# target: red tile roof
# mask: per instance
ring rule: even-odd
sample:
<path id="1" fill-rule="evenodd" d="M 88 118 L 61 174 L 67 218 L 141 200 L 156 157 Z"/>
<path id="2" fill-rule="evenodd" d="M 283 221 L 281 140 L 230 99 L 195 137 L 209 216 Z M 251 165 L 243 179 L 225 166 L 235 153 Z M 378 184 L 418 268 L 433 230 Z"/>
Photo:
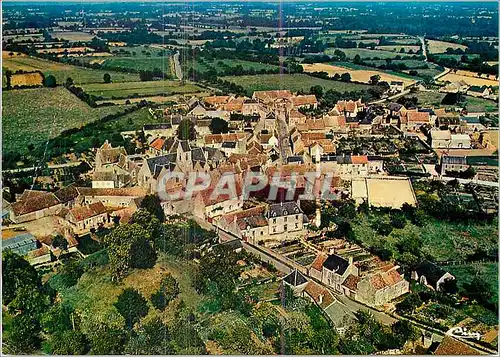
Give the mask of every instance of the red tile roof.
<path id="1" fill-rule="evenodd" d="M 97 202 L 89 205 L 88 206 L 76 207 L 70 210 L 69 214 L 78 222 L 101 214 L 106 213 L 106 209 L 104 206 L 102 202 Z"/>
<path id="2" fill-rule="evenodd" d="M 368 163 L 368 157 L 363 155 L 353 155 L 352 154 L 351 159 L 352 164 L 364 164 Z"/>
<path id="3" fill-rule="evenodd" d="M 165 142 L 165 139 L 161 138 L 157 138 L 153 140 L 154 141 L 150 144 L 150 148 L 151 147 L 159 151 L 162 150 L 163 147 Z"/>
<path id="4" fill-rule="evenodd" d="M 352 291 L 356 291 L 357 289 L 357 285 L 360 280 L 360 277 L 350 274 L 342 284 L 342 285 L 346 287 Z"/>
<path id="5" fill-rule="evenodd" d="M 446 335 L 441 342 L 434 353 L 436 355 L 479 355 L 484 354 L 479 351 L 468 345 L 450 336 Z"/>
<path id="6" fill-rule="evenodd" d="M 311 268 L 321 272 L 322 270 L 323 264 L 326 260 L 328 257 L 327 255 L 323 254 L 318 254 L 315 259 L 311 265 Z"/>
<path id="7" fill-rule="evenodd" d="M 407 118 L 408 122 L 419 123 L 429 123 L 430 119 L 430 116 L 428 112 L 420 112 L 411 111 L 407 112 Z"/>
<path id="8" fill-rule="evenodd" d="M 326 308 L 333 303 L 335 299 L 331 293 L 327 289 L 316 283 L 310 280 L 304 290 L 322 309 Z M 321 302 L 320 304 L 320 300 L 322 300 Z"/>
<path id="9" fill-rule="evenodd" d="M 52 193 L 43 193 L 41 194 L 32 192 L 26 195 L 24 199 L 14 203 L 12 203 L 11 208 L 16 216 L 22 215 L 34 212 L 52 207 L 61 204 L 57 197 Z"/>
<path id="10" fill-rule="evenodd" d="M 297 106 L 310 105 L 316 105 L 318 102 L 315 95 L 298 95 L 300 96 L 295 96 L 290 98 L 294 106 L 299 107 Z"/>

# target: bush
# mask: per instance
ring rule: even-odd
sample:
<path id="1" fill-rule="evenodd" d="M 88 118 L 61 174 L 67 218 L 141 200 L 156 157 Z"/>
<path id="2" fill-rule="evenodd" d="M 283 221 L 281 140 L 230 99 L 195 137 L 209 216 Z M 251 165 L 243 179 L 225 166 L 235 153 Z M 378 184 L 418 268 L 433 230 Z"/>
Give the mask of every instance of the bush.
<path id="1" fill-rule="evenodd" d="M 147 315 L 149 309 L 147 303 L 146 299 L 136 290 L 132 288 L 126 288 L 119 296 L 117 301 L 114 305 L 117 309 L 120 314 L 124 317 L 126 326 L 127 328 L 132 329 L 135 323 L 139 322 L 141 318 Z"/>
<path id="2" fill-rule="evenodd" d="M 159 290 L 151 296 L 151 301 L 154 307 L 158 309 L 163 311 L 171 300 L 173 300 L 179 293 L 179 286 L 176 280 L 168 273 L 162 280 Z"/>

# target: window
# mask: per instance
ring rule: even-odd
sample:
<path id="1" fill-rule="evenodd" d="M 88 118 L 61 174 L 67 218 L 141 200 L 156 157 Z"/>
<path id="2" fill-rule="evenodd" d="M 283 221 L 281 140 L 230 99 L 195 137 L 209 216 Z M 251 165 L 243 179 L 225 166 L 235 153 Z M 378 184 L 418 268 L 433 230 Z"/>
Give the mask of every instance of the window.
<path id="1" fill-rule="evenodd" d="M 273 223 L 276 223 L 276 218 L 274 218 L 273 221 Z"/>
<path id="2" fill-rule="evenodd" d="M 299 219 L 299 215 L 295 215 L 295 219 L 298 220 Z"/>
<path id="3" fill-rule="evenodd" d="M 295 223 L 295 228 L 298 228 L 298 223 Z"/>
<path id="4" fill-rule="evenodd" d="M 285 215 L 284 220 L 286 223 L 287 221 L 287 217 Z"/>

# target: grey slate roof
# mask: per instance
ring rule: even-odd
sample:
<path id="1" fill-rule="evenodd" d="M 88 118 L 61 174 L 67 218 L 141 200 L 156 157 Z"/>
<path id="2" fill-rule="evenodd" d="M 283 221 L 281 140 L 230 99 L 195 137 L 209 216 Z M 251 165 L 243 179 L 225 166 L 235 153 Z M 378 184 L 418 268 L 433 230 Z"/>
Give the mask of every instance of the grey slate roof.
<path id="1" fill-rule="evenodd" d="M 273 204 L 269 206 L 269 217 L 273 218 L 278 217 L 292 215 L 302 213 L 301 209 L 300 208 L 297 204 L 296 202 L 282 202 L 284 203 Z"/>
<path id="2" fill-rule="evenodd" d="M 322 266 L 331 271 L 333 271 L 340 275 L 343 275 L 348 267 L 349 266 L 349 262 L 343 258 L 335 254 L 331 254 L 326 260 L 323 264 L 324 265 Z"/>
<path id="3" fill-rule="evenodd" d="M 307 283 L 308 281 L 304 275 L 297 270 L 295 270 L 283 278 L 283 281 L 293 286 L 298 286 Z"/>

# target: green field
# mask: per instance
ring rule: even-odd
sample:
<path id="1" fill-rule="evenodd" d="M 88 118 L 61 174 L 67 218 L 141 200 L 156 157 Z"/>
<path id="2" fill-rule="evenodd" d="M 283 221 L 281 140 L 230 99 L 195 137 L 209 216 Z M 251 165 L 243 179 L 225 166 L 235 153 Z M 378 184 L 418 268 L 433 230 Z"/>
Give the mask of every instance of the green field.
<path id="1" fill-rule="evenodd" d="M 73 133 L 62 135 L 49 142 L 47 146 L 47 155 L 53 157 L 57 157 L 67 152 L 71 151 L 78 154 L 86 152 L 95 145 L 101 146 L 107 140 L 114 146 L 125 145 L 124 141 L 120 133 L 127 131 L 136 131 L 142 129 L 143 125 L 162 122 L 162 119 L 156 119 L 151 116 L 147 108 L 143 108 L 125 115 L 115 120 L 103 122 L 95 122 L 83 127 L 81 130 Z"/>
<path id="2" fill-rule="evenodd" d="M 183 84 L 179 81 L 148 81 L 144 82 L 116 83 L 102 84 L 104 83 L 95 84 L 90 84 L 82 86 L 85 92 L 103 99 L 114 99 L 125 98 L 133 96 L 138 97 L 142 96 L 167 95 L 187 93 L 193 93 L 203 91 L 203 89 L 194 84 Z"/>
<path id="3" fill-rule="evenodd" d="M 54 75 L 58 84 L 63 84 L 69 76 L 71 77 L 76 84 L 97 83 L 102 83 L 104 74 L 108 72 L 111 76 L 113 82 L 121 82 L 138 81 L 140 77 L 136 74 L 132 74 L 92 69 L 75 66 L 67 64 L 49 61 L 31 57 L 23 57 L 17 56 L 10 58 L 4 58 L 2 65 L 4 69 L 8 69 L 12 71 L 22 70 L 27 71 L 40 71 L 46 75 Z"/>
<path id="4" fill-rule="evenodd" d="M 457 54 L 451 54 L 441 53 L 432 55 L 438 58 L 444 58 L 448 59 L 452 58 L 460 62 L 463 55 Z M 469 60 L 479 57 L 479 55 L 477 54 L 468 54 L 464 55 L 467 56 Z"/>
<path id="5" fill-rule="evenodd" d="M 459 288 L 466 284 L 471 282 L 473 278 L 477 275 L 486 281 L 489 287 L 489 291 L 493 296 L 491 301 L 498 301 L 499 278 L 498 273 L 498 263 L 469 263 L 471 264 L 459 265 L 447 265 L 442 267 L 456 277 Z"/>
<path id="6" fill-rule="evenodd" d="M 355 48 L 337 48 L 346 54 L 347 58 L 352 59 L 357 55 L 359 55 L 361 59 L 366 59 L 370 58 L 371 59 L 375 58 L 382 59 L 393 59 L 398 55 L 402 57 L 409 55 L 404 53 L 399 53 L 387 51 Z M 336 48 L 329 48 L 325 50 L 325 54 L 333 55 Z"/>
<path id="7" fill-rule="evenodd" d="M 496 112 L 498 109 L 497 105 L 494 101 L 470 96 L 464 96 L 467 104 L 467 110 L 470 112 Z M 432 106 L 437 107 L 441 106 L 441 100 L 445 97 L 446 93 L 434 92 L 425 92 L 421 91 L 414 94 L 410 94 L 407 96 L 413 96 L 418 97 L 419 105 L 424 106 Z"/>
<path id="8" fill-rule="evenodd" d="M 465 96 L 466 98 L 467 104 L 467 108 L 469 112 L 497 112 L 498 110 L 498 104 L 494 101 L 481 98 L 477 98 L 472 96 Z"/>
<path id="9" fill-rule="evenodd" d="M 370 88 L 370 86 L 356 83 L 349 83 L 323 79 L 314 77 L 304 74 L 285 74 L 283 75 L 275 74 L 269 75 L 241 76 L 232 76 L 222 77 L 223 80 L 226 80 L 241 86 L 246 90 L 248 95 L 251 95 L 254 91 L 265 90 L 287 89 L 293 91 L 293 92 L 302 91 L 308 92 L 312 86 L 318 85 L 322 86 L 325 90 L 331 89 L 335 91 L 342 92 L 366 90 Z"/>
<path id="10" fill-rule="evenodd" d="M 3 152 L 15 151 L 21 153 L 27 152 L 30 144 L 36 147 L 50 139 L 57 136 L 66 129 L 77 128 L 87 123 L 94 121 L 107 115 L 122 110 L 124 106 L 116 106 L 96 108 L 92 108 L 61 86 L 56 88 L 46 88 L 4 91 L 2 95 L 3 107 Z"/>
<path id="11" fill-rule="evenodd" d="M 224 73 L 227 67 L 232 67 L 241 66 L 244 71 L 252 70 L 257 71 L 265 70 L 266 71 L 279 71 L 279 66 L 263 63 L 243 60 L 235 59 L 217 59 L 208 61 L 200 57 L 199 59 L 187 61 L 182 65 L 186 67 L 186 71 L 192 68 L 199 72 L 203 72 L 213 68 L 219 72 Z"/>

